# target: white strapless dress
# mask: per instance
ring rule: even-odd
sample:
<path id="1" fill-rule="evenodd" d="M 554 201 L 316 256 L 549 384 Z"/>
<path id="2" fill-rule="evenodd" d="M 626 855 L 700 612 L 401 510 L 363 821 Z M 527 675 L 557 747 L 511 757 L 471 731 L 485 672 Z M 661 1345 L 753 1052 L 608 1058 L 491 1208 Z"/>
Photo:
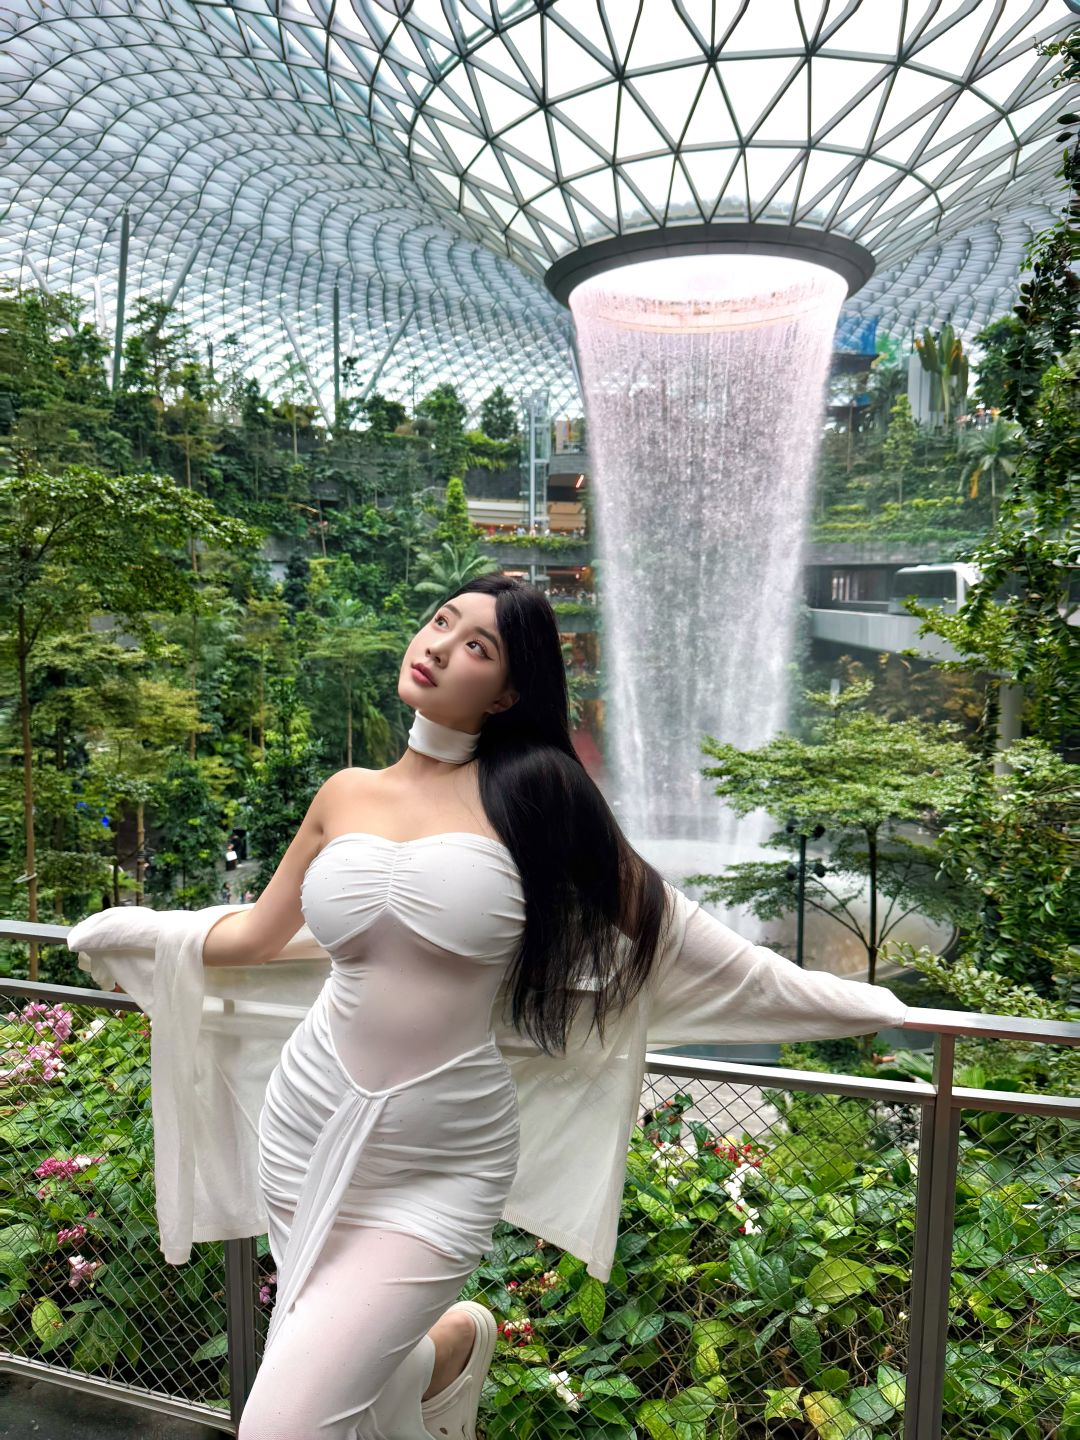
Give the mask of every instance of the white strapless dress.
<path id="1" fill-rule="evenodd" d="M 288 1040 L 269 1082 L 259 1121 L 259 1176 L 270 1216 L 269 1243 L 278 1268 L 278 1290 L 266 1350 L 295 1302 L 334 1225 L 370 1226 L 415 1235 L 466 1269 L 474 1266 L 487 1248 L 516 1171 L 519 1152 L 517 1097 L 511 1073 L 493 1038 L 491 1019 L 496 993 L 521 943 L 526 913 L 520 878 L 509 851 L 501 842 L 470 832 L 451 832 L 403 841 L 357 832 L 337 836 L 326 844 L 307 869 L 301 896 L 304 919 L 332 959 L 332 968 L 318 999 Z"/>

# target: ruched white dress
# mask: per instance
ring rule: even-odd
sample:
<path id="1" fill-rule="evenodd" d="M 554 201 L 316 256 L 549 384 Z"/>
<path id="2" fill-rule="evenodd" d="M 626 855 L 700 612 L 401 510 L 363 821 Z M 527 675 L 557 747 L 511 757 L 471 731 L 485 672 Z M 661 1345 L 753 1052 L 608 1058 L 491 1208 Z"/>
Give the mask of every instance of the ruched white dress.
<path id="1" fill-rule="evenodd" d="M 357 831 L 329 840 L 308 868 L 300 896 L 305 919 L 333 964 L 319 997 L 288 1040 L 269 1082 L 259 1122 L 259 1177 L 270 1217 L 269 1240 L 279 1284 L 264 1356 L 241 1422 L 240 1440 L 424 1440 L 419 1398 L 430 1380 L 435 1349 L 426 1332 L 457 1297 L 491 1240 L 518 1164 L 518 1103 L 510 1070 L 494 1040 L 491 1017 L 497 991 L 521 942 L 526 914 L 520 874 L 503 843 L 471 832 L 449 832 L 403 841 Z"/>

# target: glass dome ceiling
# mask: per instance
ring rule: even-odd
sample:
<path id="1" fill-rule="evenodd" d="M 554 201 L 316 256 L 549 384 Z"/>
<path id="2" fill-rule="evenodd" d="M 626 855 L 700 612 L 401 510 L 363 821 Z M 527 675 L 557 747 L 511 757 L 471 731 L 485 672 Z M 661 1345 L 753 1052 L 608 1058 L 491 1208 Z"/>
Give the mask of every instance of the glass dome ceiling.
<path id="1" fill-rule="evenodd" d="M 870 249 L 879 269 L 846 310 L 895 332 L 948 319 L 969 332 L 1010 305 L 1024 245 L 1059 209 L 1054 118 L 1077 100 L 1050 85 L 1058 64 L 1034 48 L 1077 23 L 1062 0 L 339 0 L 11 0 L 0 18 L 2 54 L 0 271 L 11 280 L 73 290 L 87 299 L 105 330 L 113 328 L 122 208 L 130 210 L 128 314 L 136 296 L 175 297 L 181 316 L 204 341 L 237 333 L 251 362 L 267 374 L 284 359 L 301 358 L 327 406 L 332 396 L 332 295 L 340 287 L 343 355 L 356 355 L 358 380 L 403 397 L 453 378 L 472 407 L 496 381 L 518 394 L 547 386 L 555 411 L 576 407 L 568 315 L 541 285 L 551 263 L 584 244 L 643 229 L 735 220 L 833 231 Z"/>

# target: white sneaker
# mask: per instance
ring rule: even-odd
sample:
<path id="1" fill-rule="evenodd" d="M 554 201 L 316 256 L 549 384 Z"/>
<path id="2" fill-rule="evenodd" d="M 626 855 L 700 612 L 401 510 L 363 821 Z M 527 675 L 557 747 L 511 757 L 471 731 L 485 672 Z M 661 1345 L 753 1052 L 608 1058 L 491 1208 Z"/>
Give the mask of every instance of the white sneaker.
<path id="1" fill-rule="evenodd" d="M 436 1440 L 476 1440 L 476 1419 L 483 1386 L 494 1354 L 497 1337 L 497 1323 L 491 1311 L 475 1301 L 463 1301 L 450 1308 L 467 1311 L 474 1320 L 477 1332 L 471 1352 L 463 1370 L 447 1387 L 421 1403 L 421 1413 L 425 1427 Z"/>

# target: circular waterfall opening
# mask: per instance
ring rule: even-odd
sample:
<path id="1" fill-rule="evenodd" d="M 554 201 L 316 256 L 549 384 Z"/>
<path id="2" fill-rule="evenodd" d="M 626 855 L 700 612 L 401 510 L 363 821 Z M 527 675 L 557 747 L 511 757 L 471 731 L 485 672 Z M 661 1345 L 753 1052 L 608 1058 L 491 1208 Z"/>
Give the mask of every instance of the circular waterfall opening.
<path id="1" fill-rule="evenodd" d="M 841 304 L 848 290 L 838 273 L 807 261 L 759 255 L 711 254 L 666 257 L 630 263 L 583 280 L 571 291 L 570 304 L 575 319 L 630 329 L 672 334 L 753 329 L 793 322 L 818 310 L 825 303 Z"/>

